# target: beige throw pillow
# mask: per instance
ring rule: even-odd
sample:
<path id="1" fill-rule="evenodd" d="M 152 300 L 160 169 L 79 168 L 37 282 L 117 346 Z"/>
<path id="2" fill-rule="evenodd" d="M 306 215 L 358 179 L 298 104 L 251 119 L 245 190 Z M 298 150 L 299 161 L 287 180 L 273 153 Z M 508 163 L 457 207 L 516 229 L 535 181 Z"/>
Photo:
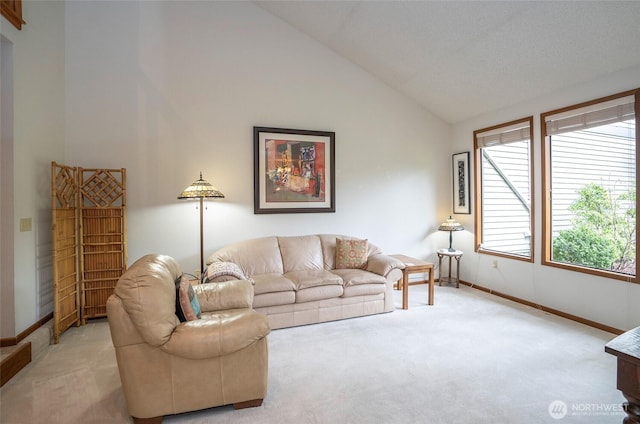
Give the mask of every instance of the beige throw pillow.
<path id="1" fill-rule="evenodd" d="M 360 269 L 365 267 L 367 262 L 367 253 L 368 249 L 367 240 L 348 239 L 336 238 L 336 256 L 335 265 L 336 269 Z"/>

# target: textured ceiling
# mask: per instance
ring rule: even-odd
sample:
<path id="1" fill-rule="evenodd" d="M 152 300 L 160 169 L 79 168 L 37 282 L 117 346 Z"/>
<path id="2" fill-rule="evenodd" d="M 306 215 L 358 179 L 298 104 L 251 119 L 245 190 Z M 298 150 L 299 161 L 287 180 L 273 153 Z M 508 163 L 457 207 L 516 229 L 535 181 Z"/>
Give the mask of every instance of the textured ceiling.
<path id="1" fill-rule="evenodd" d="M 640 65 L 640 1 L 500 1 L 496 2 L 476 1 L 256 1 L 257 5 L 305 33 L 402 93 L 410 97 L 447 122 L 456 123 L 481 114 L 534 98 L 577 83 L 588 81 L 612 72 Z"/>

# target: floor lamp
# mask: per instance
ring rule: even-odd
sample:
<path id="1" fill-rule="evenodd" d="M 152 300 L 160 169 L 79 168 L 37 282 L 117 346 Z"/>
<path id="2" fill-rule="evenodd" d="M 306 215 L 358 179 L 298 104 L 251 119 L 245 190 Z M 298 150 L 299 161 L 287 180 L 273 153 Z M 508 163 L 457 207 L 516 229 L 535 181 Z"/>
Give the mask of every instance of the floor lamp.
<path id="1" fill-rule="evenodd" d="M 202 172 L 200 172 L 200 178 L 195 181 L 178 196 L 178 199 L 199 199 L 200 205 L 200 272 L 204 272 L 204 259 L 203 236 L 203 203 L 205 198 L 224 198 L 224 195 L 207 181 L 202 179 Z"/>

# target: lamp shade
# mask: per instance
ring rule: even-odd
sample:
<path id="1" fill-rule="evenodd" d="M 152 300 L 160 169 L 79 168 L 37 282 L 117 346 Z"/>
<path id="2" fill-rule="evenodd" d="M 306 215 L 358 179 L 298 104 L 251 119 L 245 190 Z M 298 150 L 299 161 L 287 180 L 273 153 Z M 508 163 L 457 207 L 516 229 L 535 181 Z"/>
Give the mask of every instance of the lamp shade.
<path id="1" fill-rule="evenodd" d="M 465 229 L 461 224 L 457 222 L 450 216 L 447 220 L 438 227 L 438 230 L 443 231 L 449 231 L 449 246 L 448 251 L 453 252 L 456 250 L 452 248 L 452 231 L 461 231 Z"/>
<path id="2" fill-rule="evenodd" d="M 464 227 L 450 216 L 449 218 L 438 227 L 438 230 L 443 231 L 460 231 L 464 230 Z"/>
<path id="3" fill-rule="evenodd" d="M 200 178 L 195 181 L 182 192 L 178 197 L 178 199 L 189 199 L 212 198 L 223 198 L 225 197 L 219 190 L 214 187 L 207 181 L 202 178 L 202 172 L 200 172 Z"/>

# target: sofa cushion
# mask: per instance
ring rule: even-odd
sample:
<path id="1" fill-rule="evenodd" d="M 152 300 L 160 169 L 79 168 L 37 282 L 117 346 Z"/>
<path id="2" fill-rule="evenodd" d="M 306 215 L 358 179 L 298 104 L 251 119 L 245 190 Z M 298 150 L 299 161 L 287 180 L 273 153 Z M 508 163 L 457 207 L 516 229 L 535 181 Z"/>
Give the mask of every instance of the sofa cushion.
<path id="1" fill-rule="evenodd" d="M 332 272 L 341 277 L 343 281 L 343 284 L 345 287 L 354 285 L 369 284 L 380 284 L 385 285 L 386 279 L 382 276 L 374 273 L 359 269 L 337 269 Z"/>
<path id="2" fill-rule="evenodd" d="M 336 238 L 336 253 L 335 269 L 360 269 L 365 267 L 367 262 L 367 240 L 348 239 Z"/>
<path id="3" fill-rule="evenodd" d="M 324 270 L 303 270 L 299 271 L 286 272 L 285 277 L 289 279 L 294 283 L 297 290 L 312 287 L 326 285 L 342 285 L 343 282 L 341 277 L 331 272 Z"/>
<path id="4" fill-rule="evenodd" d="M 284 273 L 277 237 L 272 236 L 241 241 L 222 248 L 210 255 L 206 263 L 209 265 L 214 262 L 232 262 L 237 264 L 247 278 L 252 277 L 256 274 L 275 273 Z"/>
<path id="5" fill-rule="evenodd" d="M 343 292 L 343 287 L 340 285 L 323 285 L 303 289 L 296 292 L 296 303 L 301 303 L 315 301 L 319 300 L 336 298 L 342 296 Z"/>
<path id="6" fill-rule="evenodd" d="M 197 320 L 201 318 L 200 305 L 198 299 L 190 282 L 186 276 L 183 274 L 178 278 L 176 280 L 176 300 L 175 304 L 176 308 L 176 314 L 181 322 Z"/>
<path id="7" fill-rule="evenodd" d="M 358 284 L 360 285 L 345 286 L 342 297 L 347 298 L 347 297 L 366 296 L 384 294 L 386 289 L 385 285 L 377 284 Z"/>
<path id="8" fill-rule="evenodd" d="M 323 258 L 322 249 L 319 237 L 316 235 L 310 235 L 308 236 L 280 237 L 278 239 L 285 274 L 292 271 L 323 269 Z"/>
<path id="9" fill-rule="evenodd" d="M 268 274 L 258 274 L 253 276 L 254 286 L 254 294 L 257 295 L 265 293 L 293 291 L 297 288 L 292 281 L 281 274 L 270 273 Z"/>
<path id="10" fill-rule="evenodd" d="M 296 297 L 296 292 L 292 290 L 291 291 L 287 291 L 268 293 L 259 294 L 254 296 L 253 301 L 253 308 L 255 309 L 263 307 L 277 306 L 291 304 L 295 303 Z"/>

